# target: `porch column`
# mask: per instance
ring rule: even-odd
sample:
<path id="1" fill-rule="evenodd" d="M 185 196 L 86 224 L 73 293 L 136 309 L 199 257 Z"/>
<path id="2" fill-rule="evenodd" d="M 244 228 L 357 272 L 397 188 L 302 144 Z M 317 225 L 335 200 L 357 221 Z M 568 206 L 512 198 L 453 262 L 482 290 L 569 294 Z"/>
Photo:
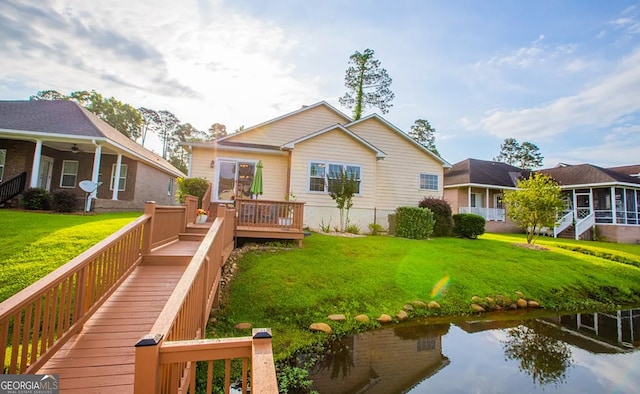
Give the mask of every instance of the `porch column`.
<path id="1" fill-rule="evenodd" d="M 616 187 L 612 186 L 610 191 L 611 193 L 611 199 L 612 219 L 612 224 L 617 224 L 616 204 L 615 193 L 615 188 Z"/>
<path id="2" fill-rule="evenodd" d="M 42 146 L 42 140 L 36 140 L 36 146 L 35 144 L 33 163 L 31 175 L 30 186 L 32 188 L 36 188 L 38 185 L 39 172 L 40 166 Z"/>
<path id="3" fill-rule="evenodd" d="M 91 181 L 97 185 L 99 180 L 99 171 L 101 159 L 101 145 L 95 144 L 94 159 L 92 171 L 92 177 Z M 92 192 L 87 199 L 87 204 L 84 211 L 88 212 L 91 210 L 91 206 L 92 200 L 97 198 L 97 188 Z"/>
<path id="4" fill-rule="evenodd" d="M 114 176 L 113 191 L 112 196 L 112 200 L 118 200 L 119 185 L 121 168 L 122 154 L 118 154 L 117 158 L 115 171 Z"/>
<path id="5" fill-rule="evenodd" d="M 471 186 L 469 186 L 468 189 L 468 202 L 467 206 L 469 210 L 470 213 L 471 203 Z"/>
<path id="6" fill-rule="evenodd" d="M 485 220 L 493 220 L 495 219 L 491 213 L 490 214 L 489 205 L 489 200 L 490 202 L 489 193 L 490 188 L 486 188 L 486 195 L 485 214 Z"/>
<path id="7" fill-rule="evenodd" d="M 590 214 L 594 212 L 594 207 L 593 192 L 593 188 L 589 188 L 589 204 Z"/>

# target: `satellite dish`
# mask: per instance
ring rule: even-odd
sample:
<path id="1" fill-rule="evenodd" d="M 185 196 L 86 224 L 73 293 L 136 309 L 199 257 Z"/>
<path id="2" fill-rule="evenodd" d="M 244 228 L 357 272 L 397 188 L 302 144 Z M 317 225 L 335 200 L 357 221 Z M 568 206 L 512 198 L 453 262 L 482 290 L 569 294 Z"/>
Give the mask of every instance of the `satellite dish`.
<path id="1" fill-rule="evenodd" d="M 84 180 L 80 182 L 79 183 L 79 187 L 84 191 L 88 193 L 91 193 L 95 191 L 102 183 L 103 182 L 93 182 L 89 180 Z"/>

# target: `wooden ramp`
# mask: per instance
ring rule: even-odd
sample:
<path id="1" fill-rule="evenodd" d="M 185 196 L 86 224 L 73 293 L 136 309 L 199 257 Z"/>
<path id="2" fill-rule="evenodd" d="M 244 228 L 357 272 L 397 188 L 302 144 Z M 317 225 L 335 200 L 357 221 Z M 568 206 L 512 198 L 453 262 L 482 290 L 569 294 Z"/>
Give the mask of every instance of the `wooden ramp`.
<path id="1" fill-rule="evenodd" d="M 181 277 L 186 267 L 182 265 L 139 266 L 86 323 L 81 333 L 77 334 L 37 372 L 41 374 L 60 374 L 60 393 L 133 393 L 135 346 L 141 337 L 149 332 Z"/>

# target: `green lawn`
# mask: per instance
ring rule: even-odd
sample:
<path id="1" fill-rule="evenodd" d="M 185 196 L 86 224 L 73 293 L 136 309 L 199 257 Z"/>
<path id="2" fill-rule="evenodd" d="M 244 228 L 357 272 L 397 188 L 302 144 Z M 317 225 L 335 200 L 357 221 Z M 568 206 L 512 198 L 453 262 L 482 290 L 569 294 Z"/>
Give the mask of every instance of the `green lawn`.
<path id="1" fill-rule="evenodd" d="M 0 301 L 4 300 L 52 271 L 125 225 L 142 214 L 137 212 L 91 215 L 77 215 L 0 210 Z"/>
<path id="2" fill-rule="evenodd" d="M 515 291 L 523 292 L 528 298 L 539 300 L 545 308 L 566 310 L 611 308 L 615 304 L 640 304 L 640 268 L 564 249 L 556 245 L 578 245 L 584 248 L 607 251 L 610 255 L 626 256 L 627 260 L 640 262 L 640 245 L 626 245 L 547 239 L 540 239 L 538 244 L 550 250 L 534 250 L 517 247 L 513 243 L 526 243 L 525 236 L 488 234 L 477 240 L 446 238 L 419 241 L 388 237 L 345 238 L 314 234 L 304 240 L 304 248 L 285 251 L 258 251 L 245 254 L 215 327 L 217 336 L 242 335 L 233 330 L 233 324 L 250 321 L 254 327 L 271 327 L 274 332 L 274 345 L 279 357 L 285 357 L 297 348 L 307 345 L 318 339 L 306 329 L 313 322 L 327 322 L 327 314 L 344 313 L 350 321 L 355 315 L 363 313 L 374 319 L 383 312 L 394 316 L 407 302 L 437 300 L 443 308 L 437 312 L 422 310 L 423 315 L 447 315 L 471 313 L 469 300 L 475 295 L 482 297 L 500 295 L 515 299 Z M 357 329 L 354 323 L 330 323 L 339 333 Z M 432 289 L 444 278 L 449 278 L 443 290 L 432 296 Z"/>

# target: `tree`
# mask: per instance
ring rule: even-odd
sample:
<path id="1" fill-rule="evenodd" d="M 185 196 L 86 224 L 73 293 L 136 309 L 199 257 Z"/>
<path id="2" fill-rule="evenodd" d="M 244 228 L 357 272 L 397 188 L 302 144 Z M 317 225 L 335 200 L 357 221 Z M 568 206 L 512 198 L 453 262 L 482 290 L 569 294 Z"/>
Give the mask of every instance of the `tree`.
<path id="1" fill-rule="evenodd" d="M 408 135 L 421 145 L 429 150 L 436 155 L 440 157 L 440 155 L 435 145 L 435 134 L 436 130 L 432 127 L 428 121 L 423 119 L 417 119 L 411 127 L 410 131 Z"/>
<path id="2" fill-rule="evenodd" d="M 143 107 L 138 108 L 139 113 L 140 112 L 142 120 L 141 125 L 140 135 L 141 141 L 141 145 L 144 146 L 147 134 L 149 131 L 157 133 L 160 127 L 160 118 L 157 111 Z"/>
<path id="3" fill-rule="evenodd" d="M 69 100 L 69 97 L 55 90 L 44 90 L 36 92 L 36 95 L 29 96 L 29 100 L 33 101 L 44 100 Z"/>
<path id="4" fill-rule="evenodd" d="M 167 159 L 167 156 L 172 149 L 178 142 L 175 133 L 177 128 L 180 124 L 179 120 L 174 114 L 169 111 L 165 110 L 158 111 L 159 123 L 158 133 L 163 143 L 162 154 L 161 156 L 165 159 Z"/>
<path id="5" fill-rule="evenodd" d="M 227 130 L 225 125 L 220 123 L 213 123 L 209 129 L 207 134 L 206 139 L 210 141 L 212 140 L 216 140 L 223 137 L 227 136 Z"/>
<path id="6" fill-rule="evenodd" d="M 122 102 L 113 97 L 105 98 L 99 93 L 94 90 L 90 92 L 86 91 L 76 91 L 71 93 L 69 97 L 77 102 L 88 110 L 95 114 L 107 123 L 126 136 L 134 140 L 140 137 L 142 121 L 142 117 L 138 110 L 130 105 Z"/>
<path id="7" fill-rule="evenodd" d="M 525 169 L 534 169 L 542 166 L 543 157 L 539 151 L 539 148 L 533 143 L 525 141 L 521 146 L 515 138 L 506 138 L 500 147 L 500 153 L 493 159 L 496 161 L 502 162 Z"/>
<path id="8" fill-rule="evenodd" d="M 525 179 L 519 180 L 516 184 L 516 190 L 512 191 L 506 191 L 504 197 L 504 203 L 506 207 L 508 217 L 515 223 L 526 231 L 528 244 L 533 244 L 539 235 L 540 231 L 543 227 L 550 228 L 555 227 L 559 213 L 565 209 L 565 203 L 562 197 L 561 190 L 557 183 L 548 176 L 540 173 L 536 173 Z"/>
<path id="9" fill-rule="evenodd" d="M 380 109 L 382 113 L 387 113 L 392 106 L 391 102 L 394 98 L 394 94 L 389 88 L 392 82 L 392 80 L 385 69 L 381 67 L 379 60 L 374 58 L 374 51 L 370 49 L 365 49 L 364 53 L 356 52 L 350 56 L 347 69 L 345 75 L 345 85 L 348 89 L 347 93 L 339 99 L 340 104 L 353 110 L 353 116 L 354 120 L 360 119 L 364 110 L 368 107 L 376 107 Z"/>
<path id="10" fill-rule="evenodd" d="M 343 169 L 339 172 L 329 174 L 329 190 L 331 198 L 336 201 L 337 207 L 340 211 L 340 230 L 343 232 L 349 223 L 349 209 L 353 206 L 352 197 L 358 192 L 359 182 L 354 175 L 356 174 L 348 173 Z"/>

